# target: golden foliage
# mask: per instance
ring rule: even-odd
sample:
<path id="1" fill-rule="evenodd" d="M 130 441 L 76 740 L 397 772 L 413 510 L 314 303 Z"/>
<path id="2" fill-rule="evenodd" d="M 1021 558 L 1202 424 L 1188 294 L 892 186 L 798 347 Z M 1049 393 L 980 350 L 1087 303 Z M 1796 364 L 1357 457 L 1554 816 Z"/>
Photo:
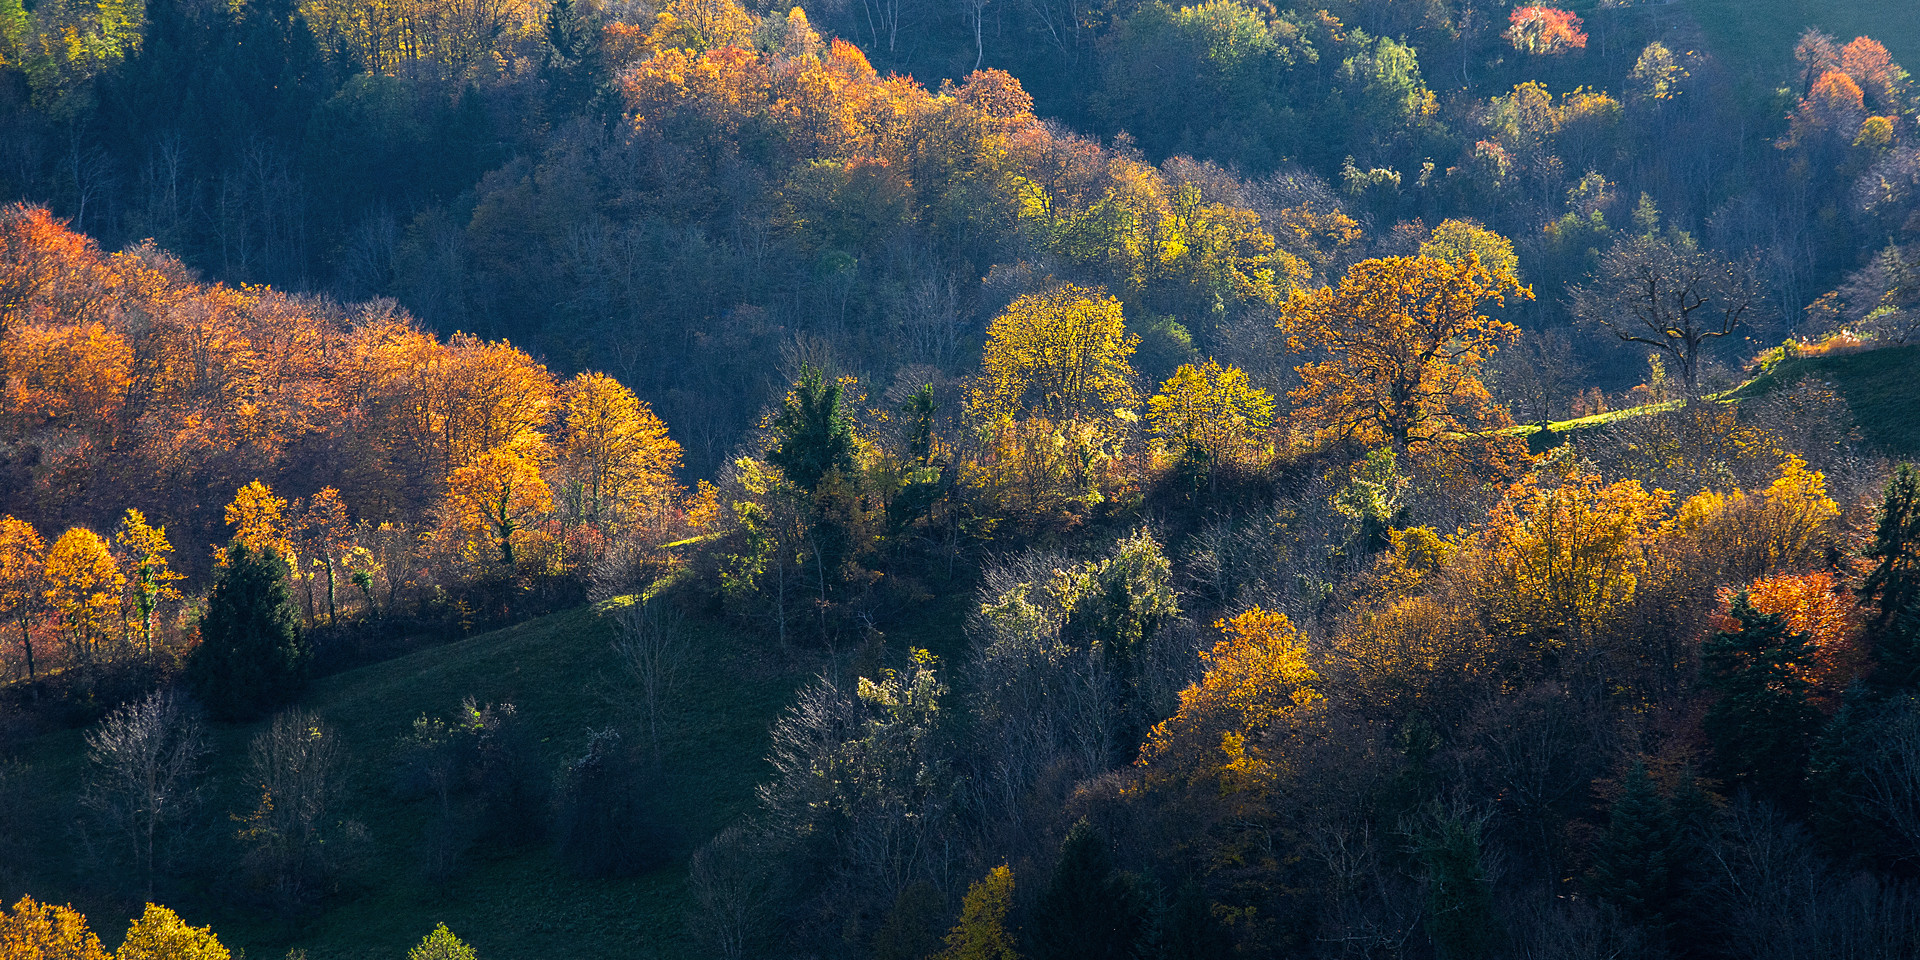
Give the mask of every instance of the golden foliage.
<path id="1" fill-rule="evenodd" d="M 672 476 L 680 461 L 681 447 L 668 436 L 666 426 L 644 402 L 610 376 L 584 372 L 566 384 L 563 457 L 573 479 L 580 485 L 585 515 L 596 522 L 610 523 L 633 514 L 651 514 L 667 507 L 680 491 Z"/>
<path id="2" fill-rule="evenodd" d="M 0 960 L 107 960 L 107 955 L 97 937 L 88 929 L 85 917 L 69 907 L 38 903 L 30 897 L 24 897 L 9 910 L 0 909 Z"/>
<path id="3" fill-rule="evenodd" d="M 90 660 L 98 643 L 109 636 L 118 624 L 121 597 L 126 581 L 105 540 L 91 530 L 76 526 L 66 531 L 47 553 L 43 597 L 48 606 L 58 617 L 71 653 L 78 661 Z"/>
<path id="4" fill-rule="evenodd" d="M 1510 273 L 1493 274 L 1475 253 L 1458 262 L 1427 256 L 1368 260 L 1355 265 L 1337 287 L 1293 294 L 1283 309 L 1281 324 L 1293 351 L 1323 357 L 1297 367 L 1304 384 L 1291 393 L 1296 416 L 1323 438 L 1344 437 L 1367 445 L 1427 446 L 1453 435 L 1506 425 L 1504 411 L 1494 406 L 1478 375 L 1486 357 L 1519 334 L 1514 326 L 1479 313 L 1484 302 L 1532 296 Z"/>
<path id="5" fill-rule="evenodd" d="M 1849 590 L 1828 571 L 1817 571 L 1808 573 L 1776 575 L 1755 580 L 1746 587 L 1749 603 L 1761 613 L 1785 616 L 1788 630 L 1808 635 L 1814 647 L 1814 656 L 1805 676 L 1813 685 L 1813 700 L 1828 715 L 1838 711 L 1845 688 L 1866 673 L 1871 662 L 1862 636 L 1860 610 Z M 1714 618 L 1712 630 L 1736 633 L 1741 625 L 1728 613 L 1736 592 L 1727 588 L 1721 592 L 1722 607 Z"/>
<path id="6" fill-rule="evenodd" d="M 1133 385 L 1134 373 L 1128 362 L 1140 339 L 1126 333 L 1120 302 L 1102 290 L 1062 285 L 1046 292 L 1021 296 L 990 324 L 983 362 L 983 372 L 970 397 L 969 412 L 981 422 L 993 425 L 1031 416 L 1061 422 L 1081 420 L 1108 421 L 1139 403 Z"/>
<path id="7" fill-rule="evenodd" d="M 985 877 L 971 885 L 963 899 L 961 916 L 945 939 L 945 949 L 929 960 L 1019 960 L 1012 934 L 1005 926 L 1011 906 L 1014 884 L 1010 867 L 1004 864 L 991 869 Z"/>
<path id="8" fill-rule="evenodd" d="M 1181 692 L 1178 712 L 1152 729 L 1138 762 L 1151 773 L 1159 767 L 1192 775 L 1207 772 L 1220 778 L 1222 791 L 1253 787 L 1272 773 L 1271 765 L 1280 761 L 1267 744 L 1271 736 L 1299 718 L 1323 699 L 1315 686 L 1320 677 L 1308 661 L 1307 643 L 1285 615 L 1256 607 L 1214 625 L 1225 637 L 1200 655 L 1207 667 L 1202 679 Z"/>
<path id="9" fill-rule="evenodd" d="M 195 928 L 187 924 L 171 909 L 148 902 L 142 915 L 133 921 L 122 944 L 114 953 L 114 960 L 230 960 L 231 954 L 213 933 L 210 926 Z"/>
<path id="10" fill-rule="evenodd" d="M 496 447 L 473 458 L 469 463 L 456 469 L 449 482 L 448 509 L 458 529 L 467 537 L 467 550 L 474 551 L 486 544 L 499 552 L 499 563 L 510 568 L 515 563 L 515 544 L 524 539 L 529 523 L 553 508 L 552 492 L 540 473 L 548 454 L 544 444 L 522 443 L 515 446 Z"/>
<path id="11" fill-rule="evenodd" d="M 1203 453 L 1210 464 L 1238 462 L 1259 451 L 1261 436 L 1272 427 L 1275 407 L 1273 396 L 1251 385 L 1245 373 L 1237 367 L 1222 367 L 1211 359 L 1202 365 L 1182 364 L 1148 402 L 1148 416 L 1158 436 L 1174 447 Z"/>
<path id="12" fill-rule="evenodd" d="M 289 533 L 288 502 L 273 493 L 270 487 L 257 479 L 237 490 L 234 498 L 225 509 L 226 524 L 233 530 L 233 539 L 255 551 L 272 550 L 292 566 L 297 566 Z"/>

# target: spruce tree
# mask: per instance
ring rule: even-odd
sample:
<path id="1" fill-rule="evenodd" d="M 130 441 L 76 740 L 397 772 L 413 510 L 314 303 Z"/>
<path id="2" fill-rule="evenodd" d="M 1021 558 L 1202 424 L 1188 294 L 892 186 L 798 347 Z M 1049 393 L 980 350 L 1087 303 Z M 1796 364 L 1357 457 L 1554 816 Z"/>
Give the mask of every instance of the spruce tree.
<path id="1" fill-rule="evenodd" d="M 1129 960 L 1146 932 L 1147 905 L 1137 877 L 1114 868 L 1105 838 L 1084 819 L 1075 824 L 1061 848 L 1060 860 L 1034 909 L 1029 955 L 1035 960 Z"/>
<path id="2" fill-rule="evenodd" d="M 781 469 L 790 480 L 810 492 L 814 492 L 829 471 L 849 472 L 853 466 L 854 443 L 851 420 L 845 407 L 841 384 L 810 365 L 804 367 L 799 381 L 771 425 L 778 439 L 767 457 L 768 462 Z"/>
<path id="3" fill-rule="evenodd" d="M 1862 603 L 1872 605 L 1876 611 L 1875 632 L 1889 628 L 1896 616 L 1920 599 L 1920 474 L 1911 463 L 1901 463 L 1890 481 L 1880 509 L 1873 543 L 1865 552 L 1864 557 L 1873 562 L 1873 567 L 1857 591 Z"/>
<path id="4" fill-rule="evenodd" d="M 1475 960 L 1495 956 L 1500 937 L 1490 883 L 1484 872 L 1480 825 L 1453 815 L 1443 815 L 1432 833 L 1423 839 L 1419 851 L 1427 872 L 1427 931 L 1440 960 Z"/>
<path id="5" fill-rule="evenodd" d="M 1627 776 L 1623 793 L 1611 806 L 1608 829 L 1597 849 L 1590 884 L 1595 895 L 1619 909 L 1627 917 L 1660 929 L 1670 924 L 1678 898 L 1682 831 L 1672 809 L 1656 789 L 1643 764 L 1637 762 Z"/>
<path id="6" fill-rule="evenodd" d="M 1704 647 L 1705 682 L 1717 695 L 1706 714 L 1703 725 L 1714 746 L 1717 773 L 1731 787 L 1747 787 L 1770 800 L 1794 806 L 1804 799 L 1804 781 L 1812 739 L 1819 728 L 1820 716 L 1810 701 L 1811 685 L 1806 672 L 1814 654 L 1809 635 L 1788 630 L 1784 615 L 1756 611 L 1743 591 L 1730 610 L 1739 626 L 1735 631 L 1715 633 Z"/>
<path id="7" fill-rule="evenodd" d="M 1211 960 L 1232 955 L 1233 942 L 1228 932 L 1212 915 L 1208 898 L 1198 882 L 1188 881 L 1179 888 L 1171 900 L 1156 896 L 1148 928 L 1137 956 L 1142 960 Z"/>
<path id="8" fill-rule="evenodd" d="M 216 718 L 242 721 L 261 716 L 290 701 L 305 684 L 311 657 L 310 648 L 302 641 L 286 584 L 288 565 L 270 548 L 251 548 L 237 541 L 227 548 L 225 565 L 210 595 L 199 628 L 201 640 L 187 663 L 186 676 L 195 694 Z"/>

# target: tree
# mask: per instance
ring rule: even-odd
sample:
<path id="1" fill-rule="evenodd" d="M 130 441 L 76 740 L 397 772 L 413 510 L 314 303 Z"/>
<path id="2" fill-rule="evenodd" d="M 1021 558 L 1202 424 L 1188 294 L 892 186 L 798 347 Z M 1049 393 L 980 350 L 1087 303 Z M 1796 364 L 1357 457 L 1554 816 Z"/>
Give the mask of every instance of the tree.
<path id="1" fill-rule="evenodd" d="M 339 819 L 339 809 L 345 797 L 345 757 L 338 733 L 315 714 L 297 709 L 277 714 L 270 725 L 251 740 L 248 755 L 248 784 L 260 798 L 254 810 L 240 819 L 238 838 L 245 851 L 242 864 L 259 890 L 285 910 L 294 910 L 317 899 L 364 842 L 364 826 Z"/>
<path id="2" fill-rule="evenodd" d="M 171 690 L 160 690 L 139 701 L 118 708 L 87 734 L 89 773 L 81 801 L 113 842 L 126 848 L 148 897 L 152 897 L 154 877 L 174 831 L 194 815 L 199 798 L 200 759 L 208 750 L 196 708 Z"/>
<path id="3" fill-rule="evenodd" d="M 666 599 L 634 597 L 614 614 L 615 638 L 613 646 L 618 664 L 638 696 L 640 713 L 646 724 L 650 747 L 657 754 L 660 747 L 659 735 L 662 716 L 679 688 L 688 668 L 692 645 L 680 615 Z"/>
<path id="4" fill-rule="evenodd" d="M 1482 841 L 1483 820 L 1456 811 L 1436 809 L 1418 839 L 1416 851 L 1426 870 L 1426 927 L 1439 960 L 1478 960 L 1496 955 L 1500 938 L 1490 879 L 1486 873 Z"/>
<path id="5" fill-rule="evenodd" d="M 35 678 L 36 666 L 32 632 L 34 614 L 39 605 L 45 569 L 46 544 L 31 524 L 8 515 L 0 517 L 0 623 L 17 626 L 29 679 Z"/>
<path id="6" fill-rule="evenodd" d="M 515 565 L 515 539 L 530 522 L 553 508 L 552 491 L 540 473 L 546 452 L 544 444 L 523 443 L 518 445 L 497 447 L 477 455 L 454 471 L 449 481 L 449 505 L 460 528 L 470 536 L 470 546 L 485 543 L 498 553 L 498 563 L 509 570 Z"/>
<path id="7" fill-rule="evenodd" d="M 173 910 L 148 902 L 142 915 L 133 921 L 121 946 L 115 951 L 114 960 L 230 960 L 231 952 L 222 945 L 209 926 L 194 928 L 183 921 Z"/>
<path id="8" fill-rule="evenodd" d="M 226 524 L 233 529 L 233 539 L 255 551 L 267 549 L 288 560 L 294 556 L 287 514 L 288 501 L 274 494 L 270 487 L 256 479 L 237 490 L 234 499 L 225 509 Z"/>
<path id="9" fill-rule="evenodd" d="M 173 549 L 167 539 L 164 527 L 151 527 L 138 509 L 129 509 L 115 535 L 115 543 L 127 559 L 134 620 L 140 631 L 144 653 L 150 657 L 152 652 L 153 617 L 161 603 L 180 600 L 183 595 L 173 584 L 185 577 L 170 570 L 167 557 Z"/>
<path id="10" fill-rule="evenodd" d="M 1236 367 L 1222 367 L 1211 359 L 1199 367 L 1183 363 L 1148 402 L 1148 415 L 1158 435 L 1189 458 L 1205 464 L 1210 474 L 1221 464 L 1236 462 L 1256 447 L 1261 434 L 1272 426 L 1275 406 L 1273 398 L 1267 391 L 1252 387 L 1245 373 Z"/>
<path id="11" fill-rule="evenodd" d="M 990 870 L 985 877 L 971 885 L 963 899 L 961 916 L 947 936 L 945 948 L 934 960 L 1020 960 L 1011 934 L 1004 926 L 1012 903 L 1014 884 L 1011 868 L 1004 864 Z"/>
<path id="12" fill-rule="evenodd" d="M 1296 418 L 1323 437 L 1340 437 L 1371 445 L 1390 443 L 1398 449 L 1442 443 L 1449 435 L 1503 426 L 1506 417 L 1493 404 L 1478 376 L 1487 356 L 1518 335 L 1517 327 L 1481 314 L 1482 303 L 1533 296 L 1509 273 L 1494 273 L 1473 253 L 1458 262 L 1427 256 L 1366 260 L 1352 266 L 1337 288 L 1295 293 L 1283 307 L 1280 328 L 1287 332 L 1291 351 L 1325 357 L 1298 366 L 1303 385 L 1291 392 Z"/>
<path id="13" fill-rule="evenodd" d="M 1597 847 L 1589 885 L 1595 894 L 1633 919 L 1660 927 L 1676 914 L 1682 898 L 1683 855 L 1681 827 L 1665 799 L 1658 793 L 1643 763 L 1636 761 L 1627 776 L 1622 794 L 1612 803 L 1606 832 Z"/>
<path id="14" fill-rule="evenodd" d="M 407 960 L 476 960 L 476 952 L 453 934 L 445 924 L 441 923 L 418 944 L 409 950 Z"/>
<path id="15" fill-rule="evenodd" d="M 1266 769 L 1269 735 L 1282 734 L 1323 699 L 1315 687 L 1320 678 L 1308 660 L 1308 644 L 1284 614 L 1255 607 L 1213 625 L 1224 637 L 1200 656 L 1206 668 L 1202 678 L 1181 692 L 1177 714 L 1154 727 L 1141 751 L 1141 762 L 1152 778 L 1164 770 L 1219 777 L 1222 792 L 1254 786 Z"/>
<path id="16" fill-rule="evenodd" d="M 1581 29 L 1583 19 L 1568 11 L 1542 5 L 1515 7 L 1509 15 L 1510 26 L 1504 35 L 1516 50 L 1537 55 L 1553 55 L 1572 49 L 1584 49 L 1589 38 Z"/>
<path id="17" fill-rule="evenodd" d="M 1026 417 L 1039 417 L 1058 422 L 1083 419 L 1105 420 L 1138 404 L 1128 359 L 1140 342 L 1138 337 L 1126 333 L 1120 302 L 1101 289 L 1062 285 L 1045 292 L 1019 297 L 990 324 L 981 378 L 971 395 L 969 411 L 984 423 L 996 423 Z"/>
<path id="18" fill-rule="evenodd" d="M 227 562 L 208 597 L 199 628 L 201 642 L 187 661 L 186 678 L 198 696 L 218 718 L 231 720 L 251 719 L 287 702 L 304 684 L 312 651 L 302 639 L 286 587 L 287 566 L 271 548 L 254 549 L 237 540 L 227 548 Z"/>
<path id="19" fill-rule="evenodd" d="M 1872 605 L 1876 611 L 1874 626 L 1877 631 L 1884 631 L 1895 616 L 1920 600 L 1920 472 L 1910 463 L 1900 463 L 1889 482 L 1878 514 L 1874 538 L 1863 557 L 1874 564 L 1857 591 L 1861 603 Z"/>
<path id="20" fill-rule="evenodd" d="M 1131 956 L 1147 929 L 1147 901 L 1137 877 L 1114 867 L 1106 838 L 1084 819 L 1074 824 L 1060 850 L 1060 857 L 1044 891 L 1033 907 L 1029 955 L 1036 960 L 1104 960 Z"/>
<path id="21" fill-rule="evenodd" d="M 326 579 L 326 605 L 329 626 L 338 622 L 337 588 L 339 567 L 346 561 L 352 547 L 354 529 L 339 491 L 333 487 L 325 487 L 313 495 L 299 512 L 298 531 L 301 549 L 312 556 L 313 565 L 322 569 Z M 309 622 L 312 623 L 311 581 L 309 577 Z"/>
<path id="22" fill-rule="evenodd" d="M 1784 614 L 1766 614 L 1755 609 L 1744 591 L 1735 598 L 1730 613 L 1738 628 L 1716 632 L 1703 647 L 1704 682 L 1717 694 L 1704 717 L 1703 727 L 1713 743 L 1718 771 L 1730 787 L 1747 786 L 1768 799 L 1793 804 L 1802 799 L 1811 743 L 1821 718 L 1811 702 L 1812 684 L 1807 677 L 1814 660 L 1809 635 L 1789 630 Z"/>
<path id="23" fill-rule="evenodd" d="M 681 447 L 668 436 L 666 426 L 642 400 L 613 378 L 597 373 L 582 373 L 565 385 L 565 436 L 563 460 L 571 467 L 582 486 L 586 516 L 592 522 L 603 527 L 629 517 L 630 511 L 656 511 L 668 503 L 677 489 L 672 477 L 681 460 Z"/>
<path id="24" fill-rule="evenodd" d="M 815 491 L 829 471 L 850 472 L 854 465 L 855 442 L 851 420 L 844 401 L 844 384 L 837 379 L 829 380 L 821 370 L 807 364 L 771 425 L 777 441 L 767 455 L 767 462 L 779 468 L 793 483 L 810 492 Z"/>
<path id="25" fill-rule="evenodd" d="M 22 897 L 10 911 L 0 908 L 0 957 L 14 960 L 109 960 L 100 942 L 87 927 L 86 918 L 69 907 L 38 903 L 30 897 Z"/>
<path id="26" fill-rule="evenodd" d="M 1683 235 L 1662 237 L 1651 234 L 1622 240 L 1605 252 L 1590 281 L 1569 290 L 1572 313 L 1583 321 L 1606 328 L 1624 342 L 1643 344 L 1667 356 L 1679 367 L 1688 399 L 1699 396 L 1699 368 L 1707 342 L 1731 335 L 1742 323 L 1751 321 L 1764 304 L 1764 294 L 1751 261 L 1726 260 L 1699 249 L 1692 239 Z"/>
<path id="27" fill-rule="evenodd" d="M 46 556 L 44 600 L 58 619 L 73 664 L 91 664 L 99 643 L 117 623 L 122 592 L 126 581 L 103 538 L 84 527 L 74 527 L 63 533 Z"/>

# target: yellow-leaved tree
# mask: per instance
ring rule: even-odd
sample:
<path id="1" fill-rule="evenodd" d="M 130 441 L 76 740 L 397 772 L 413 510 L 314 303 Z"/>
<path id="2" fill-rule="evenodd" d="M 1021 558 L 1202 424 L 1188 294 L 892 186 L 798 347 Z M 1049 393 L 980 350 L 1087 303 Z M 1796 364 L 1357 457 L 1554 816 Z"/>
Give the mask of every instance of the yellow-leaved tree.
<path id="1" fill-rule="evenodd" d="M 1062 285 L 1045 292 L 1020 297 L 990 324 L 983 362 L 983 373 L 970 398 L 969 411 L 983 423 L 994 424 L 1035 417 L 1059 423 L 1078 420 L 1111 420 L 1117 411 L 1130 411 L 1138 404 L 1133 371 L 1128 361 L 1140 340 L 1126 333 L 1120 302 L 1101 289 Z"/>
<path id="2" fill-rule="evenodd" d="M 154 616 L 161 603 L 180 600 L 183 594 L 172 584 L 185 578 L 171 569 L 167 557 L 173 550 L 163 528 L 149 525 L 142 511 L 129 508 L 113 538 L 128 563 L 129 623 L 138 631 L 144 652 L 151 655 Z"/>
<path id="3" fill-rule="evenodd" d="M 1214 625 L 1225 636 L 1201 656 L 1207 668 L 1201 679 L 1182 692 L 1177 713 L 1154 727 L 1142 748 L 1140 762 L 1152 780 L 1160 773 L 1187 778 L 1216 776 L 1222 793 L 1259 790 L 1273 773 L 1276 760 L 1268 740 L 1323 700 L 1314 685 L 1320 678 L 1308 660 L 1308 643 L 1284 614 L 1255 607 Z"/>
<path id="4" fill-rule="evenodd" d="M 225 509 L 225 521 L 233 530 L 233 539 L 253 550 L 270 549 L 287 561 L 290 567 L 297 570 L 291 541 L 287 513 L 288 501 L 274 494 L 269 486 L 257 479 L 237 490 L 234 498 Z"/>
<path id="5" fill-rule="evenodd" d="M 76 526 L 68 530 L 55 543 L 46 558 L 44 600 L 57 617 L 71 663 L 91 663 L 102 640 L 110 637 L 113 628 L 118 625 L 121 597 L 126 581 L 105 540 L 91 530 Z"/>
<path id="6" fill-rule="evenodd" d="M 1012 935 L 1006 927 L 1014 886 L 1014 880 L 1009 866 L 1003 864 L 994 868 L 984 877 L 970 886 L 963 900 L 961 916 L 947 936 L 944 949 L 931 960 L 1020 960 Z"/>
<path id="7" fill-rule="evenodd" d="M 1478 374 L 1490 354 L 1518 336 L 1518 328 L 1480 312 L 1486 303 L 1533 296 L 1502 263 L 1496 272 L 1470 251 L 1459 261 L 1439 256 L 1393 257 L 1356 263 L 1337 286 L 1296 293 L 1284 305 L 1279 326 L 1288 333 L 1290 350 L 1312 357 L 1297 368 L 1303 384 L 1291 393 L 1296 416 L 1318 436 L 1416 450 L 1455 434 L 1483 431 L 1509 424 L 1505 411 L 1494 405 Z"/>
<path id="8" fill-rule="evenodd" d="M 9 910 L 0 908 L 0 957 L 9 960 L 107 960 L 107 956 L 98 938 L 88 929 L 86 918 L 70 907 L 39 903 L 30 897 L 23 897 Z"/>
<path id="9" fill-rule="evenodd" d="M 498 552 L 500 565 L 511 568 L 516 562 L 515 546 L 530 523 L 553 508 L 552 492 L 541 471 L 551 454 L 544 442 L 524 442 L 487 450 L 455 470 L 449 482 L 448 505 L 457 526 L 466 536 L 469 550 L 485 544 Z"/>
<path id="10" fill-rule="evenodd" d="M 209 926 L 197 928 L 189 926 L 172 909 L 148 902 L 142 915 L 133 921 L 122 944 L 114 954 L 114 960 L 231 960 L 230 951 L 222 945 Z"/>
<path id="11" fill-rule="evenodd" d="M 578 487 L 578 509 L 585 519 L 601 527 L 661 509 L 680 492 L 672 477 L 681 460 L 681 447 L 668 436 L 666 425 L 630 390 L 611 377 L 596 373 L 582 373 L 565 385 L 565 433 L 563 459 L 570 478 Z"/>
<path id="12" fill-rule="evenodd" d="M 1221 464 L 1238 462 L 1258 452 L 1263 433 L 1272 426 L 1275 409 L 1274 397 L 1266 391 L 1253 387 L 1244 371 L 1232 366 L 1223 367 L 1211 359 L 1200 365 L 1181 365 L 1148 402 L 1148 416 L 1157 435 L 1186 458 L 1203 460 L 1211 471 Z"/>
<path id="13" fill-rule="evenodd" d="M 25 521 L 7 515 L 0 517 L 0 623 L 17 628 L 30 680 L 34 677 L 36 666 L 31 627 L 34 613 L 41 598 L 40 593 L 45 571 L 46 544 L 34 527 Z"/>

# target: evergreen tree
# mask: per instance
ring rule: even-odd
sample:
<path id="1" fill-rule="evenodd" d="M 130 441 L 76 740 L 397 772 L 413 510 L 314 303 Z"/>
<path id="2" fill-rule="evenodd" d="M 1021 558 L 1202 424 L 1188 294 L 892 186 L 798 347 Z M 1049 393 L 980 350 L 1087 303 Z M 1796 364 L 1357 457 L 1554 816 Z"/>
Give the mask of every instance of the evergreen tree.
<path id="1" fill-rule="evenodd" d="M 1036 960 L 1129 960 L 1146 931 L 1147 905 L 1137 877 L 1114 868 L 1105 838 L 1085 820 L 1075 823 L 1061 849 L 1060 860 L 1034 910 L 1029 953 Z"/>
<path id="2" fill-rule="evenodd" d="M 237 540 L 226 549 L 226 564 L 210 594 L 199 627 L 201 641 L 187 664 L 187 678 L 197 696 L 216 717 L 233 721 L 261 716 L 291 700 L 306 681 L 312 651 L 301 637 L 286 585 L 288 570 L 285 561 L 270 548 L 250 548 Z"/>
<path id="3" fill-rule="evenodd" d="M 1814 653 L 1808 634 L 1789 631 L 1783 614 L 1767 614 L 1754 609 L 1744 591 L 1735 601 L 1731 613 L 1739 624 L 1738 630 L 1713 634 L 1703 650 L 1706 684 L 1717 694 L 1702 724 L 1714 745 L 1718 775 L 1731 787 L 1746 786 L 1773 801 L 1796 805 L 1804 798 L 1804 781 L 1812 738 L 1819 728 L 1820 716 L 1810 701 L 1811 684 L 1806 675 Z"/>
<path id="4" fill-rule="evenodd" d="M 828 378 L 818 369 L 808 365 L 803 368 L 801 376 L 772 425 L 778 441 L 767 457 L 768 462 L 781 469 L 789 479 L 811 493 L 831 470 L 850 471 L 853 466 L 854 441 L 851 421 L 843 401 L 843 390 L 840 382 Z"/>
<path id="5" fill-rule="evenodd" d="M 1484 871 L 1480 824 L 1454 815 L 1442 815 L 1435 828 L 1420 844 L 1419 852 L 1427 873 L 1427 931 L 1440 960 L 1475 960 L 1496 955 L 1498 927 L 1494 912 L 1491 885 Z"/>
<path id="6" fill-rule="evenodd" d="M 1916 598 L 1895 614 L 1883 628 L 1875 632 L 1873 645 L 1874 667 L 1867 679 L 1869 688 L 1877 694 L 1885 696 L 1896 696 L 1920 692 L 1920 598 Z"/>
<path id="7" fill-rule="evenodd" d="M 1875 564 L 1858 591 L 1861 602 L 1876 607 L 1875 632 L 1889 628 L 1896 616 L 1920 599 L 1920 474 L 1911 463 L 1901 463 L 1889 483 L 1879 515 L 1873 544 L 1865 551 L 1865 557 Z"/>
<path id="8" fill-rule="evenodd" d="M 1636 762 L 1626 780 L 1624 791 L 1610 809 L 1608 829 L 1598 847 L 1590 882 L 1593 892 L 1632 919 L 1660 928 L 1666 926 L 1679 899 L 1678 880 L 1681 869 L 1679 861 L 1682 831 L 1672 809 L 1655 788 L 1643 764 Z"/>
<path id="9" fill-rule="evenodd" d="M 1208 899 L 1198 883 L 1190 881 L 1181 886 L 1170 901 L 1156 896 L 1147 931 L 1137 955 L 1141 960 L 1211 960 L 1232 955 L 1232 941 L 1227 931 L 1212 915 Z"/>

